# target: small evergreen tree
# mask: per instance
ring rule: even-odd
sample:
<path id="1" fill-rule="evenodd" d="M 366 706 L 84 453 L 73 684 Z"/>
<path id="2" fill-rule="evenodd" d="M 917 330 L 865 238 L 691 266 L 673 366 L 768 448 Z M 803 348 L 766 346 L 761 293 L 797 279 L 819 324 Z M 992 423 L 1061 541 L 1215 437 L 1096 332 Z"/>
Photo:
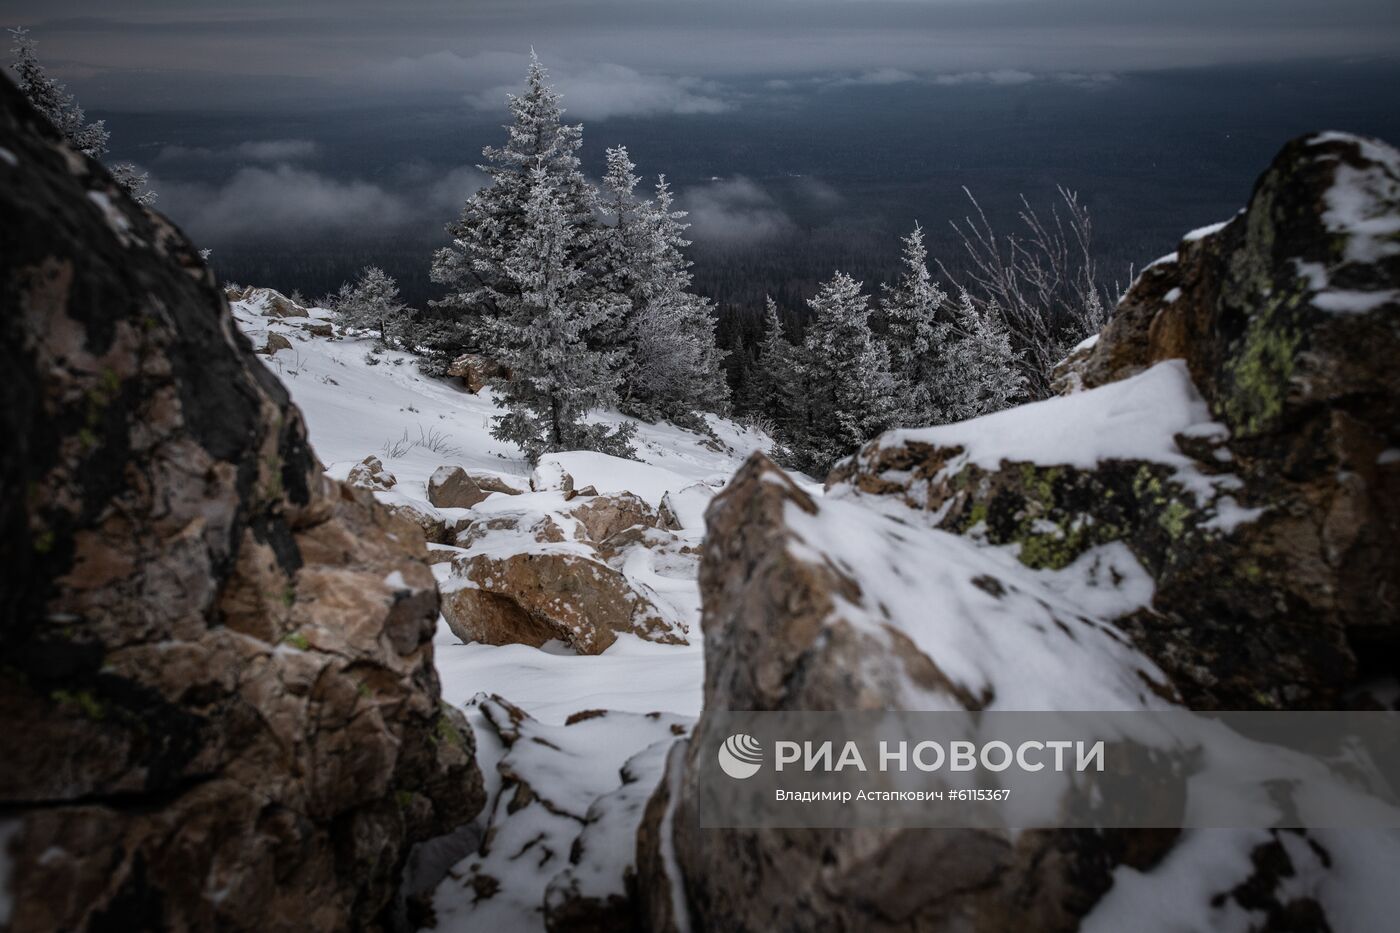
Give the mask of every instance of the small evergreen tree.
<path id="1" fill-rule="evenodd" d="M 12 64 L 18 88 L 32 106 L 47 118 L 73 148 L 94 159 L 101 160 L 106 154 L 110 135 L 103 120 L 88 122 L 83 108 L 64 86 L 50 77 L 37 59 L 37 44 L 23 28 L 9 30 L 15 43 L 12 49 L 14 60 Z M 131 193 L 134 200 L 143 205 L 152 204 L 158 196 L 147 187 L 148 176 L 129 163 L 119 163 L 111 167 L 113 178 Z"/>
<path id="2" fill-rule="evenodd" d="M 884 286 L 881 305 L 886 321 L 886 338 L 901 407 L 900 423 L 906 426 L 917 426 L 937 423 L 940 414 L 937 396 L 946 368 L 942 345 L 951 337 L 950 329 L 939 317 L 948 297 L 932 279 L 927 264 L 927 252 L 921 227 L 917 223 L 912 232 L 903 238 L 902 272 L 894 284 Z"/>
<path id="3" fill-rule="evenodd" d="M 484 148 L 486 163 L 478 167 L 490 177 L 490 183 L 468 198 L 459 219 L 447 227 L 453 243 L 435 253 L 430 273 L 432 281 L 448 286 L 448 295 L 433 303 L 458 318 L 475 340 L 480 341 L 488 319 L 504 314 L 521 295 L 519 276 L 506 267 L 518 258 L 518 244 L 529 222 L 527 207 L 540 180 L 552 190 L 558 213 L 568 228 L 567 253 L 561 261 L 576 268 L 590 261 L 597 229 L 595 214 L 596 194 L 581 172 L 577 154 L 582 142 L 582 126 L 563 124 L 560 96 L 548 83 L 548 74 L 532 50 L 524 95 L 510 95 L 509 106 L 513 117 L 505 146 Z M 490 354 L 496 348 L 481 346 Z"/>
<path id="4" fill-rule="evenodd" d="M 895 424 L 899 413 L 887 347 L 870 331 L 868 298 L 861 293 L 861 284 L 840 271 L 808 302 L 815 316 L 805 338 L 803 368 L 809 400 L 805 437 L 795 439 L 791 453 L 799 466 L 818 475 L 830 469 L 836 460 L 855 451 L 861 444 Z"/>
<path id="5" fill-rule="evenodd" d="M 378 267 L 368 266 L 362 271 L 357 283 L 343 285 L 331 303 L 338 320 L 344 326 L 364 330 L 378 330 L 380 342 L 387 346 L 403 340 L 410 309 L 401 301 L 396 281 Z"/>
<path id="6" fill-rule="evenodd" d="M 773 426 L 779 440 L 788 445 L 802 430 L 805 424 L 806 399 L 799 365 L 797 349 L 785 337 L 782 321 L 776 303 L 771 297 L 766 297 L 764 337 L 759 346 L 758 360 L 750 376 L 751 391 L 757 408 Z"/>
<path id="7" fill-rule="evenodd" d="M 994 299 L 985 305 L 976 304 L 965 291 L 961 291 L 957 311 L 957 326 L 962 333 L 958 348 L 960 360 L 969 375 L 961 418 L 974 417 L 1003 410 L 1027 394 L 1028 384 L 1022 359 L 1024 351 L 1013 351 L 1010 333 L 1003 319 L 998 303 Z"/>
<path id="8" fill-rule="evenodd" d="M 518 444 L 533 463 L 545 452 L 578 449 L 592 449 L 630 457 L 633 424 L 608 434 L 605 426 L 585 423 L 580 419 L 590 410 L 616 401 L 615 353 L 589 346 L 592 334 L 609 329 L 623 312 L 624 301 L 595 286 L 574 261 L 580 230 L 571 217 L 571 211 L 543 159 L 534 171 L 518 236 L 499 266 L 510 286 L 499 290 L 494 316 L 484 319 L 484 335 L 499 360 L 511 373 L 500 387 L 496 402 L 507 413 L 497 417 L 491 433 L 498 439 Z"/>

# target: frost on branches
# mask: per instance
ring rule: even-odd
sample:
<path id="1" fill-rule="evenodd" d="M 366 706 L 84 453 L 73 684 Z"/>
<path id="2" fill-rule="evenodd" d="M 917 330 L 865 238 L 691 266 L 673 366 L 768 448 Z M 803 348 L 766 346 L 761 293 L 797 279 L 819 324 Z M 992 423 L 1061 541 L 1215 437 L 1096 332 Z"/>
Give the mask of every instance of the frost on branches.
<path id="1" fill-rule="evenodd" d="M 341 325 L 352 329 L 378 331 L 381 344 L 390 347 L 396 340 L 402 344 L 407 331 L 409 308 L 401 301 L 396 281 L 377 266 L 367 266 L 356 283 L 343 285 L 330 303 Z"/>
<path id="2" fill-rule="evenodd" d="M 583 127 L 563 123 L 560 96 L 549 86 L 545 69 L 532 53 L 524 94 L 509 98 L 513 120 L 505 146 L 484 149 L 489 184 L 471 197 L 449 232 L 453 242 L 435 255 L 430 276 L 450 291 L 433 305 L 461 330 L 465 346 L 503 362 L 513 373 L 501 399 L 510 412 L 498 419 L 498 436 L 517 441 L 535 456 L 544 451 L 575 448 L 627 450 L 626 437 L 600 434 L 582 421 L 590 409 L 615 404 L 639 418 L 683 420 L 699 408 L 723 410 L 727 397 L 709 302 L 692 293 L 682 212 L 674 210 L 663 178 L 651 200 L 636 193 L 640 179 L 624 147 L 608 150 L 608 170 L 601 193 L 589 184 L 578 167 Z"/>
<path id="3" fill-rule="evenodd" d="M 534 170 L 518 236 L 500 266 L 510 288 L 501 290 L 494 315 L 483 319 L 483 337 L 497 359 L 512 373 L 498 388 L 497 404 L 508 412 L 497 418 L 492 433 L 496 438 L 518 444 L 533 463 L 545 452 L 582 449 L 600 450 L 622 456 L 631 455 L 630 430 L 621 428 L 609 434 L 605 426 L 582 422 L 587 411 L 615 402 L 617 352 L 589 346 L 589 335 L 606 331 L 624 314 L 625 299 L 600 288 L 577 264 L 579 228 L 571 222 L 569 210 L 542 161 Z"/>
<path id="4" fill-rule="evenodd" d="M 36 52 L 37 44 L 29 35 L 27 29 L 9 29 L 14 42 L 12 68 L 15 73 L 17 87 L 35 109 L 45 116 L 73 147 L 89 157 L 99 160 L 106 154 L 110 135 L 103 121 L 88 122 L 84 110 L 73 95 L 67 92 L 65 86 L 50 77 L 38 60 Z M 152 204 L 158 196 L 147 187 L 148 175 L 129 163 L 118 163 L 110 168 L 113 178 L 130 192 L 134 200 L 143 205 Z"/>

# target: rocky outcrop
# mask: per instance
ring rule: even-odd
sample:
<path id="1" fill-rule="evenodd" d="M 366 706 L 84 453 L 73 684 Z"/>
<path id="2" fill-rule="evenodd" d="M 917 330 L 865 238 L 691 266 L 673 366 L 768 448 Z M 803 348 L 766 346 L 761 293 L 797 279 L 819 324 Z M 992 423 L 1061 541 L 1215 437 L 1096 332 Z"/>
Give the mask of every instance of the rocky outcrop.
<path id="1" fill-rule="evenodd" d="M 453 360 L 445 371 L 447 376 L 460 379 L 469 393 L 477 394 L 493 380 L 509 378 L 510 370 L 506 367 L 479 354 L 465 354 Z"/>
<path id="2" fill-rule="evenodd" d="M 997 462 L 975 450 L 992 428 L 970 425 L 899 433 L 872 444 L 833 473 L 832 487 L 891 495 L 937 515 L 940 527 L 1016 546 L 1022 561 L 1032 566 L 1063 567 L 1089 548 L 1110 541 L 1124 541 L 1152 574 L 1157 590 L 1151 611 L 1121 621 L 1193 706 L 1221 708 L 1324 708 L 1343 702 L 1344 694 L 1400 652 L 1400 591 L 1385 581 L 1400 579 L 1400 392 L 1400 172 L 1400 153 L 1378 142 L 1326 133 L 1289 143 L 1259 181 L 1248 207 L 1230 222 L 1186 236 L 1176 253 L 1150 266 L 1128 292 L 1100 338 L 1065 362 L 1059 385 L 1098 390 L 1036 407 L 1039 421 L 1088 397 L 1150 383 L 1163 393 L 1188 392 L 1203 414 L 1194 423 L 1162 424 L 1156 453 L 1073 460 L 1027 443 Z M 1013 412 L 996 423 L 1001 431 L 1033 420 Z M 1136 430 L 1127 424 L 1113 426 L 1101 405 L 1102 433 Z M 1168 366 L 1180 366 L 1182 379 L 1162 378 Z"/>
<path id="3" fill-rule="evenodd" d="M 286 392 L 235 330 L 225 300 L 192 245 L 163 218 L 136 205 L 98 164 L 75 154 L 0 80 L 0 244 L 1 474 L 9 492 L 0 504 L 0 601 L 6 606 L 0 636 L 0 806 L 6 810 L 9 930 L 118 929 L 340 930 L 383 926 L 410 846 L 469 820 L 484 800 L 471 734 L 460 715 L 441 704 L 431 642 L 439 599 L 419 541 L 366 493 L 324 479 Z"/>
<path id="4" fill-rule="evenodd" d="M 1152 902 L 1190 873 L 1201 916 L 1248 912 L 1262 929 L 1334 929 L 1319 892 L 1346 871 L 1326 846 L 1307 834 L 1217 834 L 1209 842 L 1237 852 L 1229 869 L 1200 855 L 1200 835 L 1139 831 L 699 830 L 698 758 L 722 742 L 713 712 L 725 710 L 972 709 L 1324 708 L 1358 701 L 1354 692 L 1370 675 L 1395 674 L 1400 614 L 1391 580 L 1400 578 L 1400 372 L 1400 155 L 1377 142 L 1327 134 L 1291 143 L 1262 177 L 1246 210 L 1227 224 L 1192 234 L 1136 281 L 1098 341 L 1079 348 L 1056 377 L 1068 395 L 958 425 L 890 433 L 835 470 L 822 501 L 807 496 L 771 464 L 755 456 L 710 506 L 701 572 L 706 663 L 704 711 L 688 744 L 678 744 L 638 831 L 638 915 L 649 930 L 999 930 L 1075 930 L 1130 878 Z M 1096 927 L 1124 929 L 1122 900 Z M 1170 852 L 1173 872 L 1154 878 Z"/>

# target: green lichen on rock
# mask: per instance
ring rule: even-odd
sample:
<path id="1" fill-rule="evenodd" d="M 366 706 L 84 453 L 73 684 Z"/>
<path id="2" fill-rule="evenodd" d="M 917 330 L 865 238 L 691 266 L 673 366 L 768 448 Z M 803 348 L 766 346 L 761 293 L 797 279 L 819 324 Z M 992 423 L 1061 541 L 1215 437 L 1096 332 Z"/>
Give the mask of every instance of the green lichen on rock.
<path id="1" fill-rule="evenodd" d="M 310 645 L 309 641 L 304 634 L 298 631 L 289 633 L 283 637 L 282 642 L 303 651 L 309 650 Z"/>
<path id="2" fill-rule="evenodd" d="M 62 705 L 73 709 L 86 718 L 95 721 L 101 721 L 107 718 L 106 709 L 104 705 L 91 690 L 83 689 L 70 690 L 66 689 L 60 689 L 52 692 L 51 696 L 57 702 Z"/>

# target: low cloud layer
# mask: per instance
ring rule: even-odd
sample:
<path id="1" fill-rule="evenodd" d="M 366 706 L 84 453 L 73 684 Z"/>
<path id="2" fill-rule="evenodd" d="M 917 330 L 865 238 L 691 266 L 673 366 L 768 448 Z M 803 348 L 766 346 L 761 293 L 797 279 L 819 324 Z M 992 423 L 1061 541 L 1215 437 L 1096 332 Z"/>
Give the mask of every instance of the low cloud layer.
<path id="1" fill-rule="evenodd" d="M 242 162 L 285 162 L 309 159 L 317 156 L 318 146 L 314 141 L 302 139 L 274 139 L 266 140 L 246 141 L 231 147 L 218 149 L 172 145 L 163 147 L 155 158 L 159 162 L 173 162 L 189 160 L 224 160 Z"/>
<path id="2" fill-rule="evenodd" d="M 208 243 L 255 240 L 278 242 L 294 238 L 375 237 L 410 227 L 423 228 L 452 217 L 470 194 L 486 182 L 485 176 L 471 165 L 444 171 L 406 165 L 399 174 L 399 184 L 390 187 L 362 180 L 339 180 L 303 167 L 285 163 L 268 166 L 248 166 L 236 169 L 224 182 L 212 184 L 152 178 L 152 185 L 160 194 L 160 208 L 179 223 L 198 241 Z"/>
<path id="3" fill-rule="evenodd" d="M 787 234 L 793 230 L 793 222 L 771 195 L 750 179 L 741 176 L 717 181 L 685 189 L 680 203 L 690 214 L 688 220 L 692 225 L 691 238 L 708 244 L 751 245 Z"/>
<path id="4" fill-rule="evenodd" d="M 570 117 L 596 120 L 619 116 L 646 116 L 658 114 L 716 114 L 731 108 L 718 84 L 693 78 L 644 73 L 626 66 L 607 62 L 580 63 L 558 58 L 547 61 L 553 86 L 562 93 Z M 445 50 L 416 57 L 400 57 L 382 67 L 380 73 L 386 86 L 399 90 L 426 93 L 459 93 L 471 106 L 484 111 L 503 110 L 508 94 L 520 92 L 528 61 L 527 54 L 485 52 L 465 57 Z"/>

